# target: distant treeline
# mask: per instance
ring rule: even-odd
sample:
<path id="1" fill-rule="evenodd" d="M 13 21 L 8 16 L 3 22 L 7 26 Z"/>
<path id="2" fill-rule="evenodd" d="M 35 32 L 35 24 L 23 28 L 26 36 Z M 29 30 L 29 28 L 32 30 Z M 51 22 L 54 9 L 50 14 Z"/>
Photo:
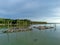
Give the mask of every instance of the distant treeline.
<path id="1" fill-rule="evenodd" d="M 14 19 L 16 20 L 12 19 L 8 19 L 0 18 L 0 24 L 8 24 L 8 23 L 13 25 L 14 24 L 25 25 L 36 24 L 46 24 L 48 22 L 41 22 L 33 21 L 26 19 Z"/>
<path id="2" fill-rule="evenodd" d="M 33 21 L 30 23 L 35 24 L 47 24 L 47 22 L 41 22 Z"/>
<path id="3" fill-rule="evenodd" d="M 31 25 L 31 21 L 26 19 L 0 19 L 0 27 L 2 25 L 9 26 L 7 25 L 12 26 L 23 27 L 27 27 Z"/>

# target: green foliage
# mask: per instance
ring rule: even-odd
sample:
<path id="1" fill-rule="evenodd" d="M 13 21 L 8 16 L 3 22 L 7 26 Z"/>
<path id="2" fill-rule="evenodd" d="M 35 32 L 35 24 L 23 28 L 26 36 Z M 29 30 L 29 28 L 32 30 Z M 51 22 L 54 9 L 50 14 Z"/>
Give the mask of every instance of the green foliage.
<path id="1" fill-rule="evenodd" d="M 36 22 L 32 21 L 31 21 L 27 19 L 15 19 L 17 20 L 10 19 L 6 19 L 0 18 L 0 24 L 5 24 L 7 26 L 9 24 L 11 24 L 13 27 L 15 24 L 19 27 L 26 27 L 31 25 L 32 24 L 46 24 L 48 22 L 40 22 L 34 21 Z"/>
<path id="2" fill-rule="evenodd" d="M 17 24 L 18 23 L 20 27 L 25 27 L 30 26 L 31 23 L 30 22 L 32 21 L 25 19 L 23 20 L 17 20 Z"/>

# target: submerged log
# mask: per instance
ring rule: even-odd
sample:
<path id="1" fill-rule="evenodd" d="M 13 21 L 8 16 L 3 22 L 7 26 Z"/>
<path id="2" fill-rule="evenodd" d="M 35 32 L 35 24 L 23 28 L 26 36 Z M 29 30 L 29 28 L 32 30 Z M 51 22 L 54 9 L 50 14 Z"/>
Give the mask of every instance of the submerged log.
<path id="1" fill-rule="evenodd" d="M 51 29 L 55 27 L 45 26 L 40 26 L 36 27 L 33 27 L 40 30 Z"/>

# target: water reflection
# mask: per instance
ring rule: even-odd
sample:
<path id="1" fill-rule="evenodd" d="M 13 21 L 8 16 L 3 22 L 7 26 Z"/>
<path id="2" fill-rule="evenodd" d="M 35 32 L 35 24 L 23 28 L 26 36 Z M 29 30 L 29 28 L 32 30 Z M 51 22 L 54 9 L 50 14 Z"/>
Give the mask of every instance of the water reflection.
<path id="1" fill-rule="evenodd" d="M 9 34 L 7 32 L 7 38 L 9 43 Z"/>
<path id="2" fill-rule="evenodd" d="M 38 41 L 38 39 L 34 39 L 34 42 Z"/>
<path id="3" fill-rule="evenodd" d="M 0 40 L 0 45 L 4 45 L 3 43 L 6 41 L 7 43 L 6 45 L 53 45 L 54 44 L 56 45 L 56 44 L 59 44 L 60 45 L 59 41 L 60 42 L 59 38 L 60 39 L 60 32 L 57 32 L 57 29 L 56 29 L 57 27 L 52 29 L 49 29 L 47 30 L 45 29 L 45 30 L 38 30 L 38 29 L 33 28 L 33 31 L 29 31 L 27 32 L 26 30 L 25 32 L 15 32 L 15 33 L 1 33 L 3 34 L 2 37 L 0 36 L 0 38 L 1 40 Z M 55 33 L 54 31 L 56 31 Z M 3 41 L 2 39 L 4 39 Z M 1 43 L 2 41 L 3 43 Z M 1 38 L 4 37 L 4 38 Z M 4 36 L 4 35 L 6 35 Z M 46 25 L 47 26 L 47 25 Z M 59 30 L 60 30 L 60 29 Z M 1 34 L 0 35 L 1 35 Z"/>

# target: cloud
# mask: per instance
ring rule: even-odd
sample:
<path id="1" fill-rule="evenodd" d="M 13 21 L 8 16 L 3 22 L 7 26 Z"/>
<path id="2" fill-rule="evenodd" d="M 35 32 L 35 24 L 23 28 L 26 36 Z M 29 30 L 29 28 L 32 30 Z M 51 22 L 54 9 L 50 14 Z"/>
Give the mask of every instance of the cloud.
<path id="1" fill-rule="evenodd" d="M 27 18 L 27 19 L 31 19 L 31 20 L 38 20 L 39 21 L 41 20 L 41 21 L 44 20 L 44 21 L 54 20 L 54 19 L 58 19 L 58 18 L 56 18 L 56 16 L 59 17 L 60 14 L 60 7 L 59 7 L 60 6 L 60 3 L 59 3 L 60 1 L 56 1 L 56 0 L 0 0 L 0 17 L 4 17 L 5 18 L 6 17 L 6 18 Z M 55 17 L 55 18 L 54 17 Z M 59 19 L 60 19 L 60 18 Z"/>
<path id="2" fill-rule="evenodd" d="M 52 9 L 52 14 L 56 16 L 60 16 L 60 7 L 55 7 L 57 8 Z"/>
<path id="3" fill-rule="evenodd" d="M 30 20 L 37 21 L 42 21 L 43 22 L 44 21 L 50 23 L 60 23 L 60 17 L 41 17 L 43 18 L 39 17 L 41 18 L 35 18 L 34 20 L 34 18 Z"/>

